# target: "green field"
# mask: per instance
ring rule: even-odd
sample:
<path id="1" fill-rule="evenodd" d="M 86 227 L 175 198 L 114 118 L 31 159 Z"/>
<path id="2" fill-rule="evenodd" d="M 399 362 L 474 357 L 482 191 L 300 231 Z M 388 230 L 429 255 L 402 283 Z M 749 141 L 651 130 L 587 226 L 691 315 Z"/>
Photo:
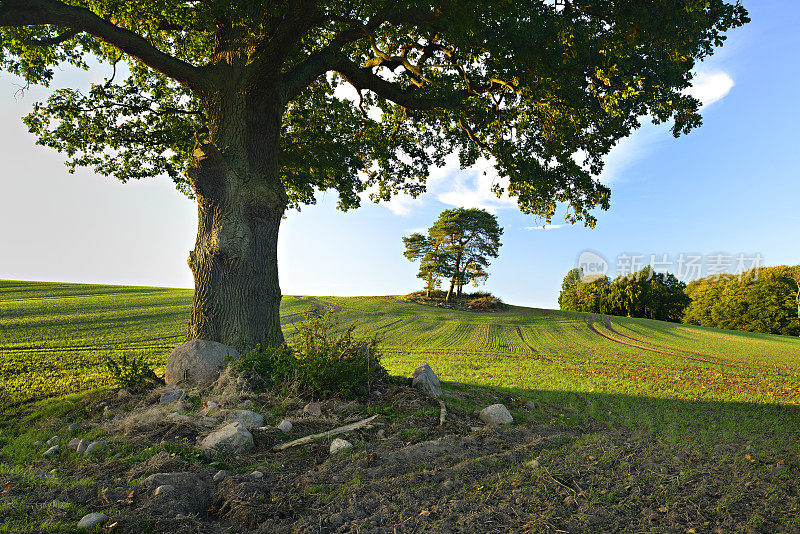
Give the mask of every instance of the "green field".
<path id="1" fill-rule="evenodd" d="M 720 330 L 639 319 L 595 317 L 577 313 L 512 306 L 503 312 L 456 311 L 405 302 L 396 297 L 284 297 L 280 311 L 288 335 L 306 310 L 329 308 L 344 325 L 356 323 L 358 333 L 382 333 L 384 364 L 392 374 L 408 374 L 418 363 L 429 362 L 443 380 L 451 383 L 506 388 L 527 397 L 571 403 L 579 415 L 615 419 L 630 426 L 655 429 L 667 426 L 671 435 L 738 431 L 795 436 L 800 395 L 800 339 Z M 7 404 L 39 397 L 83 391 L 111 385 L 103 365 L 104 357 L 135 353 L 143 356 L 160 371 L 171 349 L 183 340 L 191 299 L 191 290 L 142 287 L 0 281 L 0 398 Z"/>

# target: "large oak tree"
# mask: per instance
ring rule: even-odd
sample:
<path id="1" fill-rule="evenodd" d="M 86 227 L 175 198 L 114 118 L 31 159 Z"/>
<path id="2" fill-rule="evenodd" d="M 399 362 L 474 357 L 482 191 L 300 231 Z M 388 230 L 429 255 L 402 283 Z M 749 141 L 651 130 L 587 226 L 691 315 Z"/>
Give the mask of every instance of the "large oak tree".
<path id="1" fill-rule="evenodd" d="M 697 62 L 723 43 L 725 32 L 748 21 L 744 8 L 718 0 L 399 0 L 238 0 L 0 0 L 1 66 L 32 84 L 49 85 L 58 66 L 69 64 L 87 68 L 91 57 L 108 65 L 109 78 L 86 91 L 56 90 L 25 119 L 39 143 L 67 153 L 69 166 L 88 166 L 124 181 L 167 173 L 182 191 L 197 198 L 199 221 L 197 243 L 188 260 L 196 282 L 188 337 L 221 341 L 240 349 L 281 343 L 276 247 L 280 221 L 287 208 L 313 202 L 316 190 L 336 189 L 341 209 L 357 207 L 365 190 L 379 201 L 401 191 L 415 195 L 423 191 L 428 170 L 455 151 L 464 167 L 488 156 L 508 185 L 495 189 L 517 199 L 521 211 L 551 220 L 559 202 L 566 206 L 568 220 L 595 224 L 590 209 L 609 206 L 609 190 L 597 181 L 604 155 L 648 115 L 658 122 L 671 121 L 675 136 L 700 125 L 699 102 L 686 94 Z M 346 98 L 339 84 L 350 84 L 358 97 Z"/>

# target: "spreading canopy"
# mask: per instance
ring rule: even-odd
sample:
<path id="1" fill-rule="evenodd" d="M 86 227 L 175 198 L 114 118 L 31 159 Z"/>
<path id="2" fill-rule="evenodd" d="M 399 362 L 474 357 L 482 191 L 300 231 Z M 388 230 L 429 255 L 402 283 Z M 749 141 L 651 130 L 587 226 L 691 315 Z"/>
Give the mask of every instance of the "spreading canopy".
<path id="1" fill-rule="evenodd" d="M 280 102 L 279 175 L 289 205 L 313 203 L 316 190 L 336 189 L 343 209 L 357 207 L 365 191 L 378 201 L 401 191 L 416 195 L 423 191 L 429 168 L 455 151 L 464 167 L 487 156 L 503 179 L 494 190 L 516 198 L 522 211 L 550 220 L 559 202 L 567 204 L 567 218 L 594 224 L 591 208 L 609 206 L 609 190 L 597 181 L 604 155 L 648 115 L 656 122 L 671 121 L 674 135 L 686 132 L 700 124 L 698 100 L 686 94 L 696 63 L 722 44 L 727 30 L 748 21 L 744 8 L 717 0 L 563 0 L 465 0 L 461 1 L 317 0 L 264 1 L 2 0 L 0 6 L 1 67 L 32 84 L 49 85 L 61 64 L 89 68 L 96 60 L 107 66 L 108 78 L 84 91 L 74 88 L 56 90 L 25 119 L 39 143 L 67 153 L 69 167 L 86 166 L 124 181 L 167 173 L 184 193 L 193 194 L 185 170 L 191 165 L 193 149 L 218 131 L 219 110 L 210 105 L 214 95 L 238 90 Z"/>

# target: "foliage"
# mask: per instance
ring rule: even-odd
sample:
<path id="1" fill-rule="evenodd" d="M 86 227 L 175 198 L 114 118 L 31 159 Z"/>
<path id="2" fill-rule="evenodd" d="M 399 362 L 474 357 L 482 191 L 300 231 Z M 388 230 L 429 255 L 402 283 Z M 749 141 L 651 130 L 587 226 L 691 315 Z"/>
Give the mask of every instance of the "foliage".
<path id="1" fill-rule="evenodd" d="M 355 324 L 343 329 L 339 328 L 337 321 L 329 314 L 306 313 L 304 322 L 296 323 L 290 346 L 254 350 L 235 361 L 234 366 L 240 370 L 253 371 L 264 377 L 271 385 L 279 384 L 297 389 L 300 393 L 323 397 L 336 395 L 346 398 L 362 397 L 370 392 L 373 387 L 386 379 L 387 375 L 380 363 L 379 340 L 377 336 L 366 338 L 354 336 Z"/>
<path id="2" fill-rule="evenodd" d="M 119 387 L 127 388 L 133 390 L 142 390 L 154 384 L 163 384 L 163 380 L 158 377 L 142 356 L 135 353 L 123 352 L 121 356 L 118 360 L 110 356 L 105 356 L 105 365 L 108 372 Z"/>
<path id="3" fill-rule="evenodd" d="M 748 271 L 740 276 L 727 275 L 711 276 L 690 283 L 685 290 L 692 300 L 692 304 L 687 308 L 684 319 L 686 323 L 719 328 L 797 336 L 800 332 L 800 324 L 798 324 L 798 297 L 800 289 L 796 276 L 797 267 L 775 266 Z"/>
<path id="4" fill-rule="evenodd" d="M 440 278 L 450 278 L 450 286 L 445 300 L 449 301 L 455 287 L 456 295 L 460 295 L 463 285 L 471 282 L 475 285 L 488 278 L 487 268 L 489 264 L 489 258 L 497 258 L 500 245 L 500 240 L 503 230 L 499 227 L 496 216 L 481 209 L 454 208 L 443 211 L 435 223 L 428 230 L 427 237 L 417 232 L 403 239 L 406 249 L 404 254 L 408 260 L 420 260 L 418 277 L 426 280 L 429 294 L 437 285 Z"/>
<path id="5" fill-rule="evenodd" d="M 680 322 L 685 309 L 689 304 L 690 300 L 683 291 L 686 286 L 672 274 L 654 272 L 649 266 L 632 275 L 621 276 L 612 281 L 605 276 L 583 277 L 581 268 L 570 270 L 563 281 L 559 302 L 561 309 L 575 311 Z"/>
<path id="6" fill-rule="evenodd" d="M 255 106 L 278 95 L 284 105 L 280 122 L 280 182 L 291 204 L 314 203 L 314 190 L 337 189 L 342 209 L 358 206 L 360 192 L 373 187 L 374 199 L 386 199 L 398 191 L 420 194 L 430 165 L 440 165 L 447 154 L 457 150 L 461 165 L 471 165 L 480 157 L 491 157 L 504 181 L 495 188 L 517 198 L 521 210 L 551 219 L 559 201 L 569 205 L 568 219 L 595 222 L 589 211 L 594 206 L 608 207 L 609 190 L 596 180 L 602 168 L 602 157 L 649 114 L 657 122 L 673 120 L 673 134 L 685 133 L 700 124 L 699 102 L 687 94 L 696 64 L 724 42 L 726 32 L 749 21 L 744 7 L 722 1 L 566 2 L 475 0 L 460 2 L 277 2 L 70 0 L 5 0 L 0 11 L 1 67 L 31 84 L 50 85 L 57 70 L 66 64 L 88 69 L 90 56 L 109 68 L 109 79 L 93 84 L 86 95 L 75 89 L 56 90 L 47 102 L 36 106 L 26 122 L 41 144 L 66 152 L 70 168 L 83 164 L 124 180 L 167 173 L 187 194 L 190 190 L 186 174 L 196 143 L 218 142 L 220 111 L 231 94 L 254 95 L 243 115 L 262 120 L 268 112 Z M 335 87 L 347 82 L 359 92 L 359 103 L 343 98 Z"/>

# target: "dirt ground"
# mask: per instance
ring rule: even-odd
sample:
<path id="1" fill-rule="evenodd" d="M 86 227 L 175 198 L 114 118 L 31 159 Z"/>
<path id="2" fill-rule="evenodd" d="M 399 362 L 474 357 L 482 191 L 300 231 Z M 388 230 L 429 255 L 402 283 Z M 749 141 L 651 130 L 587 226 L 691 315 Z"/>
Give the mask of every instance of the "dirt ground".
<path id="1" fill-rule="evenodd" d="M 105 512 L 109 517 L 105 532 L 164 532 L 175 533 L 232 532 L 660 532 L 799 532 L 797 458 L 748 458 L 745 444 L 719 443 L 710 447 L 668 445 L 655 436 L 588 421 L 578 426 L 543 423 L 567 408 L 536 405 L 488 390 L 461 388 L 445 393 L 447 413 L 444 425 L 439 426 L 440 404 L 405 385 L 394 384 L 367 402 L 322 401 L 322 417 L 303 415 L 304 398 L 229 391 L 182 401 L 180 418 L 165 416 L 156 391 L 133 396 L 113 390 L 85 397 L 73 411 L 42 423 L 50 433 L 62 429 L 80 415 L 84 434 L 107 440 L 110 447 L 97 457 L 85 458 L 62 446 L 63 453 L 48 459 L 37 453 L 16 466 L 13 458 L 0 458 L 0 525 L 13 532 L 67 532 L 85 512 Z M 285 418 L 293 422 L 292 432 L 254 431 L 255 449 L 244 455 L 207 460 L 197 452 L 196 442 L 211 430 L 198 423 L 207 400 L 214 398 L 223 409 L 243 406 L 263 414 L 269 426 Z M 276 452 L 276 444 L 366 418 L 379 413 L 374 425 L 339 436 L 355 444 L 352 450 L 330 455 L 331 438 Z M 499 428 L 484 427 L 474 411 L 492 403 L 504 403 L 515 416 L 514 424 Z M 175 486 L 171 493 L 155 495 L 154 488 L 164 484 Z M 229 472 L 221 481 L 213 478 L 220 469 Z"/>

